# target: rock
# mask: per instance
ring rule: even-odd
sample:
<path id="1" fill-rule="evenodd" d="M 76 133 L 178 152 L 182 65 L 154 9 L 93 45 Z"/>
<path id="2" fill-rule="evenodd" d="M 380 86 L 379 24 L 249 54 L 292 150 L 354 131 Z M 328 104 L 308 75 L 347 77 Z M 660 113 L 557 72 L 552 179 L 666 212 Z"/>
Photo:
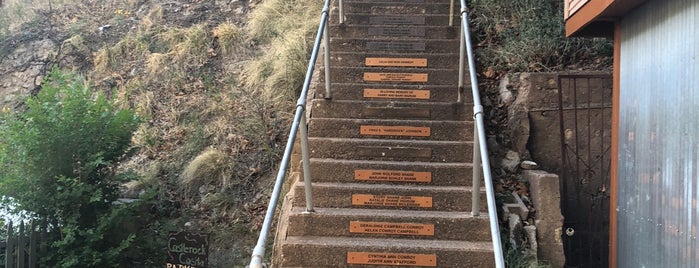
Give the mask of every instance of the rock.
<path id="1" fill-rule="evenodd" d="M 506 76 L 500 81 L 499 88 L 499 95 L 500 101 L 504 104 L 509 106 L 512 102 L 513 102 L 514 98 L 512 91 L 509 89 L 511 86 L 509 82 L 509 78 L 510 77 Z"/>
<path id="2" fill-rule="evenodd" d="M 521 160 L 520 155 L 518 152 L 512 151 L 507 151 L 506 156 L 502 159 L 501 164 L 501 166 L 506 170 L 512 172 L 516 171 L 516 170 L 519 165 Z"/>
<path id="3" fill-rule="evenodd" d="M 525 170 L 534 170 L 539 168 L 537 167 L 539 167 L 537 163 L 532 161 L 527 160 L 520 162 L 520 168 L 524 169 Z"/>

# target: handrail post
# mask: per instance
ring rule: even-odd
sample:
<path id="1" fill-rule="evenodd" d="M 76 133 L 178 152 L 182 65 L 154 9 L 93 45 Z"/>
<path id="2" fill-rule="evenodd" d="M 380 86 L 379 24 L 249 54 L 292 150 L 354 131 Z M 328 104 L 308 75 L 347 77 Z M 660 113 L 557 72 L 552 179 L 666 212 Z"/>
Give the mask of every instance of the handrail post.
<path id="1" fill-rule="evenodd" d="M 304 185 L 306 204 L 306 213 L 314 212 L 313 200 L 312 187 L 309 152 L 307 128 L 307 122 L 305 112 L 301 117 L 299 129 L 301 137 L 302 161 L 302 171 L 304 179 Z"/>
<path id="2" fill-rule="evenodd" d="M 324 45 L 324 59 L 325 81 L 325 86 L 326 90 L 325 99 L 331 99 L 332 97 L 331 85 L 330 68 L 330 37 L 328 28 L 327 24 L 324 31 L 324 37 L 323 41 Z M 327 17 L 325 22 L 327 23 Z"/>
<path id="3" fill-rule="evenodd" d="M 481 163 L 480 144 L 479 139 L 478 130 L 477 126 L 474 126 L 474 137 L 473 144 L 474 142 L 472 174 L 473 175 L 472 182 L 472 211 L 471 213 L 474 218 L 480 215 L 480 191 L 481 169 Z"/>
<path id="4" fill-rule="evenodd" d="M 463 100 L 462 96 L 464 89 L 465 67 L 465 53 L 466 49 L 464 31 L 462 28 L 460 35 L 460 50 L 459 63 L 458 86 L 458 93 L 457 102 L 462 104 Z"/>
<path id="5" fill-rule="evenodd" d="M 339 21 L 338 19 L 339 24 L 344 24 L 344 11 L 343 6 L 344 8 L 343 1 L 344 0 L 338 0 L 338 9 Z"/>
<path id="6" fill-rule="evenodd" d="M 454 10 L 455 0 L 451 0 L 450 3 L 449 23 L 449 26 L 453 26 L 454 12 Z"/>

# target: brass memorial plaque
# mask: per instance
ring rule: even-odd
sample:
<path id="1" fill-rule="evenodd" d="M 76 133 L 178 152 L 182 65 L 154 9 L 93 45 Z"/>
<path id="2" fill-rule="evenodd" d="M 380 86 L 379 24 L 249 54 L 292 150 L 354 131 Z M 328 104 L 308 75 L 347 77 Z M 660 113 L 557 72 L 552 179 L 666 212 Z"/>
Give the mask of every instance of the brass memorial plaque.
<path id="1" fill-rule="evenodd" d="M 368 72 L 364 74 L 364 81 L 369 82 L 413 82 L 424 83 L 428 81 L 428 73 L 372 73 Z"/>
<path id="2" fill-rule="evenodd" d="M 430 99 L 430 90 L 415 90 L 393 89 L 364 89 L 363 97 L 366 98 L 394 99 L 407 99 L 426 100 Z"/>
<path id="3" fill-rule="evenodd" d="M 425 28 L 416 28 L 382 27 L 374 27 L 368 29 L 368 35 L 373 36 L 405 36 L 420 37 L 424 37 L 426 32 L 425 33 Z"/>
<path id="4" fill-rule="evenodd" d="M 381 24 L 390 25 L 425 25 L 425 17 L 403 16 L 377 16 L 375 17 L 370 17 L 369 23 L 373 25 L 383 25 Z"/>
<path id="5" fill-rule="evenodd" d="M 402 171 L 396 170 L 354 170 L 354 176 L 355 180 L 362 181 L 370 181 L 393 182 L 418 182 L 427 183 L 431 182 L 431 172 Z"/>
<path id="6" fill-rule="evenodd" d="M 365 65 L 371 67 L 427 67 L 427 58 L 365 58 Z"/>
<path id="7" fill-rule="evenodd" d="M 397 136 L 420 137 L 430 137 L 430 127 L 423 127 L 401 126 L 382 126 L 368 125 L 360 126 L 360 134 L 363 135 L 386 136 Z"/>
<path id="8" fill-rule="evenodd" d="M 433 267 L 437 267 L 437 258 L 436 254 L 421 254 L 399 253 L 362 252 L 347 252 L 347 263 L 350 264 L 369 265 L 392 266 L 412 266 Z"/>
<path id="9" fill-rule="evenodd" d="M 425 51 L 426 46 L 425 42 L 408 42 L 386 41 L 371 41 L 366 44 L 368 50 L 372 51 L 373 50 L 389 50 L 410 51 Z"/>
<path id="10" fill-rule="evenodd" d="M 350 233 L 375 234 L 403 235 L 422 236 L 434 236 L 434 224 L 403 223 L 377 222 L 350 221 L 349 229 Z"/>
<path id="11" fill-rule="evenodd" d="M 352 194 L 352 205 L 357 206 L 371 206 L 394 207 L 417 208 L 433 208 L 432 197 L 424 196 L 409 196 L 387 195 Z"/>

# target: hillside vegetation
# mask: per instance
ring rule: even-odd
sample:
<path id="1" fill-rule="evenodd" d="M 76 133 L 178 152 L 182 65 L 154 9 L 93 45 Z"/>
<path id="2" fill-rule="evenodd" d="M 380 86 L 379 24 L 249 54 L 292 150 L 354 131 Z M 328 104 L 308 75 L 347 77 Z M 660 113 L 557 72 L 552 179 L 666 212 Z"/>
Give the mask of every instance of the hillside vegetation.
<path id="1" fill-rule="evenodd" d="M 115 158 L 110 171 L 129 180 L 121 185 L 120 197 L 142 200 L 129 208 L 130 225 L 123 228 L 133 235 L 118 253 L 119 265 L 127 267 L 161 267 L 164 260 L 165 237 L 169 231 L 189 230 L 211 233 L 210 267 L 242 267 L 247 261 L 266 207 L 273 175 L 288 131 L 293 104 L 301 85 L 322 5 L 321 0 L 157 0 L 153 1 L 137 0 L 103 1 L 92 0 L 3 0 L 0 10 L 0 104 L 4 116 L 17 116 L 29 110 L 26 99 L 43 91 L 52 68 L 74 74 L 119 109 L 132 111 L 139 122 L 124 153 Z M 494 81 L 505 73 L 515 71 L 548 71 L 587 68 L 607 68 L 610 62 L 610 46 L 607 40 L 566 39 L 562 36 L 561 1 L 541 0 L 475 0 L 471 2 L 473 32 L 479 59 L 479 72 L 491 103 L 497 103 L 497 96 L 493 93 Z M 491 134 L 497 130 L 500 110 L 491 104 Z M 63 267 L 83 267 L 78 263 Z M 36 139 L 46 138 L 39 133 Z"/>

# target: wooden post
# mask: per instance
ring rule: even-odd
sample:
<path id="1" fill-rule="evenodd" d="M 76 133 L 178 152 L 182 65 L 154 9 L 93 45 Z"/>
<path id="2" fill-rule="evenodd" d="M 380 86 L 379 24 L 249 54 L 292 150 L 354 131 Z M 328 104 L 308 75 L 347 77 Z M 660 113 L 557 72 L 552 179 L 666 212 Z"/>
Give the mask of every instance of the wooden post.
<path id="1" fill-rule="evenodd" d="M 18 239 L 17 240 L 16 260 L 17 266 L 19 268 L 24 268 L 25 266 L 26 242 L 26 238 L 24 233 L 25 229 L 24 223 L 25 222 L 21 221 L 17 235 Z"/>
<path id="2" fill-rule="evenodd" d="M 8 225 L 7 235 L 7 239 L 5 253 L 5 267 L 8 268 L 15 267 L 14 257 L 14 253 L 13 251 L 14 247 L 14 243 L 13 228 L 11 220 Z"/>

